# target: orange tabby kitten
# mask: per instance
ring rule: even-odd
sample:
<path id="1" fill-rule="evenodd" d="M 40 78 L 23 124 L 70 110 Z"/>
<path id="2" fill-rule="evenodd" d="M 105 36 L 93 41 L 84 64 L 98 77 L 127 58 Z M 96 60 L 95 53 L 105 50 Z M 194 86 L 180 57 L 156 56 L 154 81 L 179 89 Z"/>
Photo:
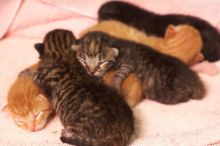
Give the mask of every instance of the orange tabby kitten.
<path id="1" fill-rule="evenodd" d="M 146 45 L 150 46 L 158 51 L 175 57 L 178 58 L 184 62 L 189 65 L 192 65 L 202 60 L 204 56 L 200 53 L 202 46 L 202 41 L 201 36 L 198 30 L 195 28 L 189 25 L 177 25 L 179 26 L 169 25 L 167 28 L 164 38 L 156 37 L 157 36 L 146 35 L 145 33 L 118 21 L 112 20 L 106 20 L 108 21 L 103 21 L 81 32 L 80 36 L 88 32 L 95 31 L 101 31 L 107 33 L 112 36 L 127 40 L 129 40 Z"/>
<path id="2" fill-rule="evenodd" d="M 36 131 L 42 129 L 46 124 L 49 116 L 53 110 L 52 111 L 52 106 L 50 102 L 48 100 L 42 93 L 40 89 L 34 84 L 31 78 L 23 76 L 19 77 L 18 77 L 10 88 L 8 92 L 7 100 L 8 104 L 4 107 L 3 111 L 5 111 L 9 113 L 9 114 L 12 118 L 15 124 L 21 128 L 22 128 L 29 131 Z"/>
<path id="3" fill-rule="evenodd" d="M 135 74 L 131 74 L 122 82 L 121 89 L 122 94 L 126 101 L 129 105 L 130 107 L 134 107 L 136 105 L 141 101 L 143 93 L 142 89 L 141 82 L 137 77 Z M 112 81 L 112 79 L 114 75 L 115 71 L 114 72 L 113 70 L 106 73 L 103 78 L 106 84 L 110 86 Z"/>

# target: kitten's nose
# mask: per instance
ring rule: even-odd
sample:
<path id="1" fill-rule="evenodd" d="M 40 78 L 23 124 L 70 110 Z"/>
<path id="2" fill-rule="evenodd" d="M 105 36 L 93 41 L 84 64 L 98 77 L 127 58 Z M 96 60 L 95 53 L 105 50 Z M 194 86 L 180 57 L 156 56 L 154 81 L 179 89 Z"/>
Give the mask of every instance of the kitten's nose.
<path id="1" fill-rule="evenodd" d="M 89 68 L 89 72 L 93 75 L 94 75 L 97 69 L 95 68 Z"/>
<path id="2" fill-rule="evenodd" d="M 32 132 L 36 131 L 35 126 L 36 125 L 32 122 L 30 122 L 28 126 L 28 129 Z"/>
<path id="3" fill-rule="evenodd" d="M 32 126 L 30 130 L 32 131 L 30 132 L 33 132 L 35 131 L 35 126 L 34 126 L 33 127 Z"/>
<path id="4" fill-rule="evenodd" d="M 94 75 L 95 71 L 90 71 L 91 74 Z"/>

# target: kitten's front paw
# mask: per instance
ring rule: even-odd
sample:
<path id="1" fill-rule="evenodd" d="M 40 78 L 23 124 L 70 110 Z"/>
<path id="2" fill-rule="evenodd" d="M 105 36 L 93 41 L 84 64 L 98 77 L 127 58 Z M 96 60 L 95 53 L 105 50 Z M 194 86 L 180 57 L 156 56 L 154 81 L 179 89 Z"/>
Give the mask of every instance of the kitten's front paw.
<path id="1" fill-rule="evenodd" d="M 111 84 L 111 88 L 112 87 L 118 91 L 120 94 L 121 90 L 121 82 L 117 77 L 113 77 Z"/>
<path id="2" fill-rule="evenodd" d="M 72 137 L 72 135 L 71 131 L 70 131 L 67 129 L 62 129 L 61 132 L 61 137 L 66 137 L 67 138 Z"/>

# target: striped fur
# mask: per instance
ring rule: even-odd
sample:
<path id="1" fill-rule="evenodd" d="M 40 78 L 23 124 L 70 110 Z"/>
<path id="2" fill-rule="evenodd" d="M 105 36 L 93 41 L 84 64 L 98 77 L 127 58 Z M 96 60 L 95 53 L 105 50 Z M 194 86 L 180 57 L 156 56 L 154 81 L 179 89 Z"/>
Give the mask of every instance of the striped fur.
<path id="1" fill-rule="evenodd" d="M 34 80 L 44 91 L 50 98 L 53 104 L 54 108 L 64 127 L 60 138 L 62 142 L 80 146 L 127 146 L 134 130 L 134 120 L 132 112 L 128 105 L 116 91 L 106 85 L 98 78 L 88 75 L 82 66 L 75 57 L 75 53 L 70 48 L 71 39 L 74 39 L 72 33 L 64 30 L 55 30 L 48 33 L 45 38 L 43 48 L 38 48 L 38 52 L 42 49 L 39 66 L 34 75 Z"/>
<path id="2" fill-rule="evenodd" d="M 107 56 L 106 54 L 114 52 L 110 48 L 118 49 L 119 53 L 118 56 L 112 56 L 109 61 L 109 58 L 101 58 L 107 62 L 111 62 L 110 67 L 107 63 L 105 66 L 99 69 L 102 70 L 103 74 L 110 69 L 116 69 L 116 73 L 113 78 L 113 86 L 120 91 L 120 85 L 123 80 L 131 73 L 135 73 L 139 77 L 142 82 L 142 86 L 146 97 L 166 104 L 174 104 L 187 101 L 191 98 L 196 99 L 200 99 L 204 97 L 205 93 L 205 88 L 202 82 L 196 73 L 190 70 L 188 66 L 176 58 L 159 53 L 150 48 L 143 45 L 128 41 L 118 39 L 110 36 L 105 33 L 99 32 L 89 32 L 83 36 L 79 41 L 79 44 L 77 54 L 84 55 L 91 53 L 90 50 L 95 48 L 89 48 L 90 43 L 99 42 L 103 42 L 96 45 L 102 44 L 99 46 L 94 47 L 99 49 L 97 54 L 93 54 L 93 56 Z M 89 65 L 88 61 L 86 65 Z"/>

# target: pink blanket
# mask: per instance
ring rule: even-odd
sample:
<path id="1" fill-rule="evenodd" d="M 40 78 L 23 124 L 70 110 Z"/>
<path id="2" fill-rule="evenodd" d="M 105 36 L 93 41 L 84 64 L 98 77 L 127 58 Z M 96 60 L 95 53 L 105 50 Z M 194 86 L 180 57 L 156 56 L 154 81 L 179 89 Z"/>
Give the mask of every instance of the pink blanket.
<path id="1" fill-rule="evenodd" d="M 24 68 L 36 62 L 38 58 L 38 54 L 33 48 L 33 44 L 42 40 L 45 33 L 55 28 L 64 28 L 72 30 L 77 36 L 80 31 L 96 22 L 97 14 L 97 10 L 102 3 L 107 0 L 95 0 L 97 1 L 85 0 L 76 1 L 70 0 L 31 0 L 27 1 L 17 0 L 2 0 L 0 3 L 0 47 L 1 51 L 0 56 L 0 85 L 1 89 L 0 96 L 0 109 L 6 104 L 7 91 L 19 72 Z M 153 146 L 163 145 L 183 146 L 207 146 L 220 145 L 220 110 L 219 106 L 220 100 L 220 75 L 210 76 L 201 73 L 200 76 L 206 85 L 207 91 L 206 97 L 200 101 L 196 101 L 192 100 L 186 103 L 175 105 L 164 105 L 153 101 L 145 100 L 134 108 L 134 112 L 137 119 L 137 137 L 132 141 L 131 146 L 144 146 L 148 145 Z M 9 117 L 4 117 L 2 113 L 0 115 L 0 145 L 5 146 L 12 146 L 16 145 L 29 146 L 59 146 L 64 145 L 59 140 L 60 131 L 62 127 L 58 118 L 53 119 L 43 130 L 37 132 L 31 133 L 18 128 L 14 125 Z M 183 13 L 198 16 L 207 20 L 219 29 L 220 27 L 220 0 L 184 0 L 169 0 L 165 1 L 161 0 L 141 0 L 137 1 L 133 0 L 127 0 L 148 9 L 160 13 Z M 220 67 L 220 60 L 214 64 Z M 200 70 L 200 66 L 195 66 L 196 70 Z"/>

